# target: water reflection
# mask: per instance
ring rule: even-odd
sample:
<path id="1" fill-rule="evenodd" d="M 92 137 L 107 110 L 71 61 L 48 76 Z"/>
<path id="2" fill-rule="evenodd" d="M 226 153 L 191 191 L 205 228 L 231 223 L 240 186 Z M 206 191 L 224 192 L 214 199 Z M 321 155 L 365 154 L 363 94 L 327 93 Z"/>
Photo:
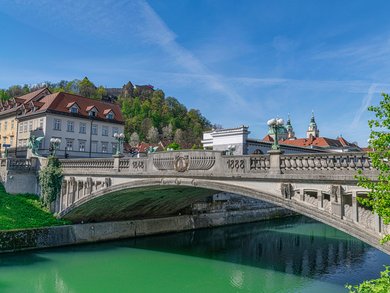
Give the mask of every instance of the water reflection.
<path id="1" fill-rule="evenodd" d="M 128 242 L 129 247 L 168 252 L 212 259 L 240 264 L 312 278 L 327 274 L 341 265 L 356 266 L 363 262 L 365 253 L 372 248 L 362 242 L 339 231 L 304 217 L 294 217 L 275 221 L 270 221 L 212 229 L 199 230 L 188 232 L 135 239 Z M 239 284 L 240 274 L 235 274 L 232 278 L 232 283 Z"/>

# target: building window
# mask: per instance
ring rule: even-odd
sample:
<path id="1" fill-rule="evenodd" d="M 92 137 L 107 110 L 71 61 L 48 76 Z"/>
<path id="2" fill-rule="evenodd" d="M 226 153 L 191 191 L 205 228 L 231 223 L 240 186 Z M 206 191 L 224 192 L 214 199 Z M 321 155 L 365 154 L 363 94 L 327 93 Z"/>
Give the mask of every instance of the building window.
<path id="1" fill-rule="evenodd" d="M 86 123 L 84 123 L 80 122 L 80 126 L 79 131 L 80 133 L 85 134 L 86 132 Z"/>
<path id="2" fill-rule="evenodd" d="M 100 143 L 102 144 L 102 153 L 107 153 L 108 149 L 108 144 L 109 143 L 105 142 Z"/>
<path id="3" fill-rule="evenodd" d="M 67 131 L 70 132 L 74 132 L 74 122 L 72 121 L 67 121 Z"/>
<path id="4" fill-rule="evenodd" d="M 3 137 L 3 145 L 6 144 L 6 137 Z"/>
<path id="5" fill-rule="evenodd" d="M 28 131 L 31 132 L 33 128 L 33 122 L 31 121 L 29 121 L 28 126 Z"/>
<path id="6" fill-rule="evenodd" d="M 4 130 L 7 130 L 8 122 L 9 121 L 5 121 L 4 124 Z"/>
<path id="7" fill-rule="evenodd" d="M 81 152 L 85 152 L 85 148 L 86 142 L 85 140 L 79 140 L 79 151 Z"/>
<path id="8" fill-rule="evenodd" d="M 14 138 L 13 136 L 10 136 L 10 142 L 11 148 L 13 146 L 13 142 Z"/>
<path id="9" fill-rule="evenodd" d="M 26 122 L 24 122 L 23 128 L 23 132 L 26 133 L 27 133 L 28 124 L 27 120 Z"/>
<path id="10" fill-rule="evenodd" d="M 107 126 L 102 126 L 102 136 L 108 136 L 108 131 L 109 133 L 108 128 Z"/>
<path id="11" fill-rule="evenodd" d="M 61 120 L 59 119 L 54 119 L 54 130 L 61 130 Z"/>
<path id="12" fill-rule="evenodd" d="M 78 113 L 78 107 L 77 106 L 73 106 L 70 108 L 70 112 L 73 113 Z"/>
<path id="13" fill-rule="evenodd" d="M 92 124 L 92 135 L 97 135 L 98 133 L 98 125 L 94 124 Z"/>
<path id="14" fill-rule="evenodd" d="M 108 113 L 106 117 L 108 118 L 106 119 L 112 119 L 110 120 L 114 119 L 114 115 L 111 111 L 110 113 Z"/>
<path id="15" fill-rule="evenodd" d="M 39 120 L 39 128 L 42 129 L 43 129 L 44 121 L 43 117 L 42 119 L 41 117 Z"/>
<path id="16" fill-rule="evenodd" d="M 27 144 L 27 139 L 19 139 L 18 141 L 18 145 L 23 147 L 24 146 L 28 145 Z"/>
<path id="17" fill-rule="evenodd" d="M 73 150 L 73 144 L 74 140 L 72 139 L 66 139 L 66 150 L 71 151 Z"/>
<path id="18" fill-rule="evenodd" d="M 92 117 L 96 117 L 96 111 L 92 110 L 89 112 L 89 116 Z"/>
<path id="19" fill-rule="evenodd" d="M 14 129 L 14 120 L 12 120 L 11 123 L 11 129 Z"/>
<path id="20" fill-rule="evenodd" d="M 112 130 L 112 135 L 113 137 L 115 133 L 118 133 L 119 135 L 119 131 L 117 127 L 113 127 Z"/>

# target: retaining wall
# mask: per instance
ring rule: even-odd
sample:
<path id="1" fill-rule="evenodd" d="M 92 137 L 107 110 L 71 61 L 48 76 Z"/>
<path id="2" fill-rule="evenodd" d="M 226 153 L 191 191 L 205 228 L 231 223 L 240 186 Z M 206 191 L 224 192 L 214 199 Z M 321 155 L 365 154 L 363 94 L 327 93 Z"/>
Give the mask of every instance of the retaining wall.
<path id="1" fill-rule="evenodd" d="M 259 210 L 239 211 L 192 215 L 186 215 L 162 218 L 114 222 L 93 223 L 31 229 L 4 231 L 0 232 L 0 253 L 55 247 L 120 239 L 142 236 L 164 233 L 185 231 L 195 229 L 251 222 L 281 217 L 290 216 L 293 212 L 277 207 Z"/>

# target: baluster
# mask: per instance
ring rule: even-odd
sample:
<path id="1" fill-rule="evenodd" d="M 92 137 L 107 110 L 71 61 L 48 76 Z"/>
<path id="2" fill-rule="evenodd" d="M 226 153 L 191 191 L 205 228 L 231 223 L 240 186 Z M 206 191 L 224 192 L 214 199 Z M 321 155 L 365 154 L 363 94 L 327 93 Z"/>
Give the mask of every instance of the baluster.
<path id="1" fill-rule="evenodd" d="M 355 160 L 355 156 L 350 157 L 348 158 L 349 160 L 349 166 L 351 169 L 355 169 L 356 167 Z"/>
<path id="2" fill-rule="evenodd" d="M 364 161 L 363 167 L 366 169 L 370 169 L 371 165 L 371 164 L 368 157 L 366 157 L 365 156 Z"/>
<path id="3" fill-rule="evenodd" d="M 321 169 L 321 161 L 317 158 L 319 157 L 315 157 L 314 160 L 314 164 L 316 168 L 317 169 Z"/>
<path id="4" fill-rule="evenodd" d="M 307 157 L 303 157 L 302 160 L 302 164 L 304 169 L 309 169 L 308 157 L 307 159 Z"/>
<path id="5" fill-rule="evenodd" d="M 296 158 L 295 157 L 291 157 L 291 162 L 290 160 L 291 168 L 292 169 L 297 169 Z"/>
<path id="6" fill-rule="evenodd" d="M 341 163 L 341 167 L 343 168 L 347 168 L 348 166 L 348 165 L 346 157 L 341 157 L 341 161 L 342 159 Z"/>
<path id="7" fill-rule="evenodd" d="M 287 157 L 285 159 L 285 168 L 288 169 L 286 170 L 291 169 L 291 164 L 290 159 L 291 158 Z"/>
<path id="8" fill-rule="evenodd" d="M 359 156 L 357 157 L 356 168 L 361 169 L 363 168 L 362 160 L 362 156 Z"/>
<path id="9" fill-rule="evenodd" d="M 328 168 L 333 169 L 334 169 L 335 166 L 334 161 L 334 157 L 332 156 L 330 157 L 328 157 L 328 161 L 327 162 Z"/>
<path id="10" fill-rule="evenodd" d="M 281 167 L 280 165 L 281 169 L 285 169 L 286 167 L 286 163 L 285 162 L 286 158 L 284 157 L 282 157 L 281 160 Z"/>
<path id="11" fill-rule="evenodd" d="M 297 168 L 299 169 L 303 169 L 303 158 L 301 157 L 296 157 Z"/>

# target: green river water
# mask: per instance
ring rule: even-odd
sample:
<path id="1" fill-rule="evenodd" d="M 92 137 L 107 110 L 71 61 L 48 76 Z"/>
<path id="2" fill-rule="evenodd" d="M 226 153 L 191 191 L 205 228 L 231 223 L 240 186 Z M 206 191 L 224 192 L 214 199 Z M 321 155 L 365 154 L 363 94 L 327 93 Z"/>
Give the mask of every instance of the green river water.
<path id="1" fill-rule="evenodd" d="M 155 236 L 111 242 L 13 254 L 0 255 L 0 292 L 122 292 L 311 292 L 317 293 L 348 292 L 344 287 L 345 283 L 358 283 L 365 279 L 377 277 L 384 264 L 390 264 L 390 257 L 383 253 L 349 236 L 330 227 L 303 217 L 292 217 L 284 219 L 218 228 Z"/>

